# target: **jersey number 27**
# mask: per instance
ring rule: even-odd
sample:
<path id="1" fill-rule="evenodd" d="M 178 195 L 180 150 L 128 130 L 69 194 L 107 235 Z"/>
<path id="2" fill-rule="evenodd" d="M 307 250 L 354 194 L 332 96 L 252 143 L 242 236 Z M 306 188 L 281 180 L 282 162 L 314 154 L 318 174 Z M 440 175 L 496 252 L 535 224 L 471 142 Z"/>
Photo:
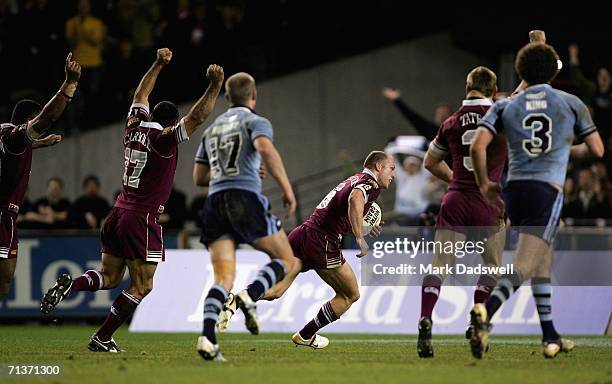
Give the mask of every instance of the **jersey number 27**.
<path id="1" fill-rule="evenodd" d="M 125 163 L 123 179 L 123 185 L 128 186 L 134 188 L 139 188 L 140 176 L 146 164 L 148 155 L 147 152 L 139 151 L 128 147 L 125 150 Z M 132 169 L 131 175 L 127 175 L 131 167 Z"/>

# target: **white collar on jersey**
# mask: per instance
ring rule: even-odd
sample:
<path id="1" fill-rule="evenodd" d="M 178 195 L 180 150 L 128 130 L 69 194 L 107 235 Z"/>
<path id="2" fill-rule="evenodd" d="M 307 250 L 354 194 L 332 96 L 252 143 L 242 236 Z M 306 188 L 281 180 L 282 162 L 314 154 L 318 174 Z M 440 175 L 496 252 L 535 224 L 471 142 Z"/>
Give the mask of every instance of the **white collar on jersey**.
<path id="1" fill-rule="evenodd" d="M 163 128 L 159 123 L 155 122 L 141 122 L 140 125 L 140 127 L 147 128 L 151 128 L 159 130 L 163 130 Z"/>
<path id="2" fill-rule="evenodd" d="M 233 106 L 229 108 L 228 111 L 231 110 L 242 110 L 246 112 L 254 113 L 254 111 L 247 107 L 243 106 Z"/>
<path id="3" fill-rule="evenodd" d="M 378 182 L 376 175 L 369 169 L 368 168 L 364 168 L 362 172 L 363 173 L 365 173 L 373 177 L 376 182 Z"/>
<path id="4" fill-rule="evenodd" d="M 462 105 L 465 106 L 491 106 L 493 103 L 491 99 L 485 98 L 481 98 L 483 99 L 469 99 L 463 100 Z"/>

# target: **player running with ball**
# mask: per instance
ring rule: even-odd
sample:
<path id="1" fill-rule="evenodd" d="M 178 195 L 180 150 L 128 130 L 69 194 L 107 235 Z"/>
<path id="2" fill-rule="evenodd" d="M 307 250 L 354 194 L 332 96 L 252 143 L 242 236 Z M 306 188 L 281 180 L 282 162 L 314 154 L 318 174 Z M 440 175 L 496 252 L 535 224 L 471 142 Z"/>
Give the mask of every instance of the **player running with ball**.
<path id="1" fill-rule="evenodd" d="M 373 151 L 366 158 L 363 171 L 348 178 L 335 187 L 320 203 L 308 219 L 289 234 L 288 238 L 295 255 L 301 262 L 301 270 L 290 271 L 284 279 L 266 292 L 262 299 L 273 300 L 281 297 L 295 279 L 298 273 L 313 270 L 335 291 L 335 296 L 321 307 L 317 315 L 299 331 L 292 336 L 292 341 L 296 344 L 318 349 L 326 347 L 329 343 L 328 339 L 317 334 L 319 329 L 339 319 L 360 297 L 358 282 L 354 272 L 344 258 L 341 248 L 342 237 L 352 231 L 360 248 L 357 258 L 365 256 L 369 249 L 364 237 L 367 234 L 363 232 L 364 215 L 368 212 L 378 197 L 382 189 L 388 189 L 395 176 L 395 163 L 392 157 L 381 151 Z M 236 303 L 230 299 L 218 323 L 219 330 L 226 330 L 235 311 Z M 371 232 L 371 236 L 378 236 L 382 230 L 381 225 L 373 225 Z M 252 316 L 245 312 L 245 318 L 252 320 Z"/>

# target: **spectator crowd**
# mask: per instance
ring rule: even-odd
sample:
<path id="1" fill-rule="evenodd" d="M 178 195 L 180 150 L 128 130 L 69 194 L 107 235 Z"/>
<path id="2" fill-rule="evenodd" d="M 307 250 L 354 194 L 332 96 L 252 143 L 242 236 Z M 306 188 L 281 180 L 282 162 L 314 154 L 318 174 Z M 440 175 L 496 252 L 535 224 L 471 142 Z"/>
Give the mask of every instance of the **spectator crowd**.
<path id="1" fill-rule="evenodd" d="M 594 72 L 594 79 L 587 77 L 580 65 L 579 48 L 578 44 L 573 43 L 568 46 L 568 66 L 553 86 L 563 89 L 580 97 L 589 108 L 606 148 L 603 160 L 589 161 L 578 161 L 571 159 L 569 164 L 564 187 L 564 206 L 562 212 L 563 226 L 601 226 L 612 225 L 612 183 L 609 176 L 612 170 L 612 78 L 606 65 L 597 65 Z M 432 223 L 441 201 L 440 186 L 439 181 L 422 167 L 422 157 L 413 153 L 396 154 L 397 163 L 396 194 L 394 213 L 396 223 L 402 225 L 419 225 Z M 383 88 L 382 93 L 383 97 L 390 101 L 419 134 L 429 141 L 433 140 L 440 125 L 452 112 L 448 103 L 442 102 L 436 106 L 432 120 L 422 116 L 412 108 L 401 97 L 401 92 L 394 88 Z M 508 93 L 499 92 L 496 98 L 508 97 Z M 427 148 L 422 147 L 423 154 Z"/>
<path id="2" fill-rule="evenodd" d="M 239 68 L 247 69 L 256 77 L 262 77 L 270 66 L 266 50 L 257 47 L 259 34 L 269 32 L 265 23 L 281 28 L 278 12 L 267 12 L 273 3 L 257 7 L 245 0 L 107 0 L 103 1 L 83 0 L 0 0 L 0 61 L 3 67 L 0 73 L 4 91 L 0 99 L 0 116 L 4 122 L 8 120 L 10 109 L 16 100 L 25 97 L 41 100 L 48 96 L 62 74 L 61 61 L 69 49 L 82 67 L 81 87 L 75 101 L 63 123 L 68 134 L 73 130 L 88 130 L 121 118 L 129 104 L 138 79 L 152 60 L 155 48 L 161 46 L 172 47 L 174 54 L 173 64 L 159 81 L 160 93 L 179 102 L 189 100 L 200 94 L 206 83 L 204 71 L 208 63 L 215 62 L 223 65 L 228 74 Z M 189 84 L 189 87 L 176 87 L 178 83 Z M 269 20 L 261 19 L 260 14 L 264 14 Z M 256 19 L 264 25 L 254 25 Z"/>
<path id="3" fill-rule="evenodd" d="M 66 229 L 97 230 L 101 228 L 103 222 L 111 210 L 111 205 L 105 198 L 100 195 L 100 180 L 94 175 L 89 175 L 82 182 L 82 195 L 72 202 L 64 196 L 64 184 L 62 179 L 58 177 L 52 177 L 47 180 L 46 195 L 33 201 L 27 199 L 20 208 L 17 224 L 20 229 L 30 229 L 49 230 Z M 190 220 L 199 226 L 205 195 L 196 196 L 191 204 L 187 207 L 187 199 L 185 194 L 174 187 L 165 207 L 164 213 L 159 216 L 158 222 L 164 225 L 164 230 L 180 230 L 184 229 L 186 222 Z M 115 198 L 119 195 L 118 191 Z"/>

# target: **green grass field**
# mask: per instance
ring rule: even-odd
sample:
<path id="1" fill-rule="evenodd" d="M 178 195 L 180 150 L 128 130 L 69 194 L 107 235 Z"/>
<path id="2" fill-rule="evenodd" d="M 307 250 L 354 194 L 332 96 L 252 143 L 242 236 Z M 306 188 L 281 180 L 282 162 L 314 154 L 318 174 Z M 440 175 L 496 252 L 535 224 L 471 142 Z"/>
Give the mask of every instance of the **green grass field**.
<path id="1" fill-rule="evenodd" d="M 0 362 L 3 366 L 0 382 L 7 383 L 45 382 L 90 384 L 97 383 L 192 383 L 196 382 L 285 383 L 472 383 L 612 383 L 612 337 L 574 337 L 578 347 L 570 354 L 562 354 L 553 360 L 544 360 L 537 337 L 492 335 L 492 349 L 483 360 L 477 361 L 472 358 L 465 340 L 457 336 L 434 336 L 436 358 L 427 360 L 419 359 L 416 354 L 416 336 L 370 335 L 341 335 L 327 334 L 332 342 L 327 349 L 317 351 L 293 347 L 288 334 L 266 334 L 255 336 L 244 334 L 223 334 L 220 340 L 227 363 L 204 362 L 195 351 L 196 334 L 130 334 L 125 327 L 114 337 L 126 353 L 118 354 L 91 353 L 86 348 L 87 340 L 96 327 L 67 325 L 53 326 L 12 326 L 0 325 Z M 59 364 L 62 368 L 62 375 L 50 377 L 7 377 L 6 364 Z"/>

